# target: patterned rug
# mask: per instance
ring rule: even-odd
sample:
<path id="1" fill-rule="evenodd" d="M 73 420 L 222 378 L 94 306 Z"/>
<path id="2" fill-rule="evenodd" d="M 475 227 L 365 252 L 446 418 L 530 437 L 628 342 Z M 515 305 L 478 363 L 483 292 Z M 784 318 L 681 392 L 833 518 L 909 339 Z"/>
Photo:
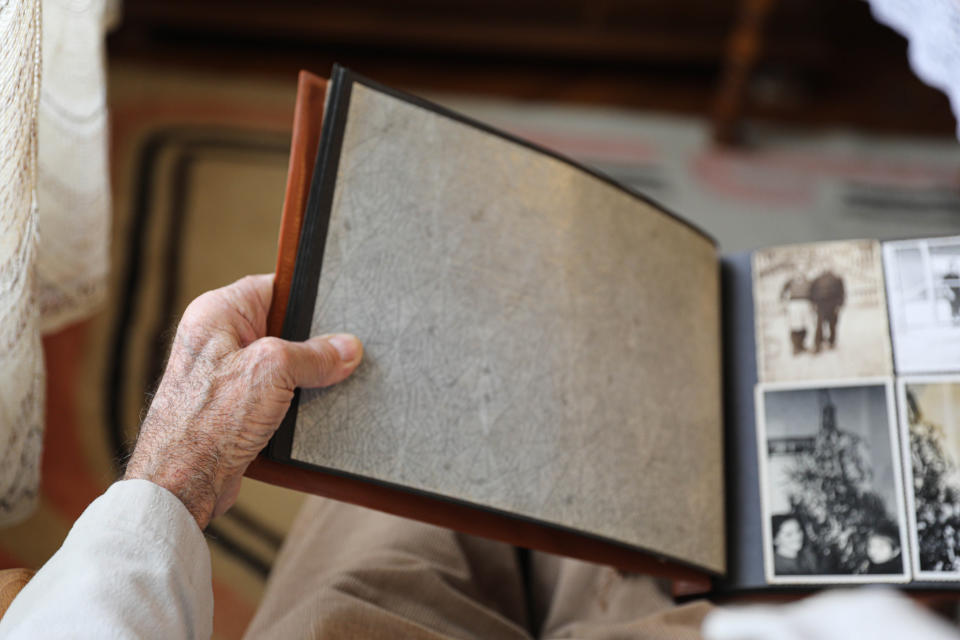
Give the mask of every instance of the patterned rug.
<path id="1" fill-rule="evenodd" d="M 277 81 L 165 71 L 151 66 L 113 67 L 110 78 L 114 199 L 113 273 L 109 303 L 98 317 L 46 340 L 49 381 L 43 498 L 37 513 L 25 523 L 0 532 L 0 565 L 37 568 L 54 552 L 83 508 L 112 482 L 136 430 L 145 399 L 158 380 L 176 321 L 192 297 L 247 274 L 273 270 L 296 78 Z M 565 107 L 441 96 L 438 101 L 589 163 L 657 199 L 714 234 L 726 252 L 771 244 L 858 236 L 888 238 L 960 233 L 960 160 L 956 140 L 875 138 L 843 132 L 787 132 L 756 127 L 749 150 L 725 153 L 711 147 L 705 121 L 612 110 Z M 214 567 L 215 638 L 240 638 L 261 596 L 269 569 L 303 497 L 297 493 L 246 480 L 236 508 L 210 525 L 208 536 Z"/>
<path id="2" fill-rule="evenodd" d="M 112 251 L 112 278 L 108 305 L 96 318 L 46 340 L 49 383 L 42 502 L 38 512 L 22 525 L 0 532 L 0 560 L 6 566 L 38 567 L 54 552 L 83 508 L 113 481 L 135 435 L 147 392 L 157 384 L 175 324 L 186 305 L 197 295 L 251 273 L 272 271 L 284 188 L 295 83 L 262 83 L 197 76 L 184 77 L 151 69 L 116 68 L 111 71 L 110 91 L 115 222 Z M 214 565 L 215 638 L 239 638 L 252 616 L 276 552 L 303 498 L 297 493 L 246 480 L 236 508 L 210 526 L 207 533 Z"/>

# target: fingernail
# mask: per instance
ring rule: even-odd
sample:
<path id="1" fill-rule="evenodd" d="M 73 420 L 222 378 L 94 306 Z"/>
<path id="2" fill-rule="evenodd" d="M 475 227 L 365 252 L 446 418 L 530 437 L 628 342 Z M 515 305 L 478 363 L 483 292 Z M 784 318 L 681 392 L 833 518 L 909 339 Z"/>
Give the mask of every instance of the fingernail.
<path id="1" fill-rule="evenodd" d="M 336 349 L 343 363 L 350 363 L 359 357 L 362 348 L 360 342 L 357 337 L 351 334 L 342 333 L 332 335 L 327 338 L 328 343 Z"/>

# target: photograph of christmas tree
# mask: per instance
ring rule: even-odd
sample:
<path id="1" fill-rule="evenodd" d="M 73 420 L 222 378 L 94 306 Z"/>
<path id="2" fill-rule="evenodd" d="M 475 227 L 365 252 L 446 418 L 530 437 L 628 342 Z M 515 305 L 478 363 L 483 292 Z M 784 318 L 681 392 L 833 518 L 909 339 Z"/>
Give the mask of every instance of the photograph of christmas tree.
<path id="1" fill-rule="evenodd" d="M 890 321 L 896 368 L 898 374 L 925 374 L 955 372 L 960 371 L 960 236 L 885 243 L 883 247 Z"/>
<path id="2" fill-rule="evenodd" d="M 892 375 L 892 363 L 880 244 L 870 239 L 773 247 L 754 252 L 752 262 L 758 373 L 761 382 L 858 378 Z"/>
<path id="3" fill-rule="evenodd" d="M 764 556 L 767 581 L 772 584 L 800 583 L 901 582 L 909 580 L 908 539 L 892 380 L 886 377 L 863 380 L 808 383 L 804 385 L 766 384 L 757 385 L 757 419 L 760 478 L 764 526 Z"/>
<path id="4" fill-rule="evenodd" d="M 910 442 L 904 457 L 907 477 L 912 479 L 912 490 L 907 494 L 913 566 L 915 578 L 934 580 L 957 580 L 960 576 L 960 376 L 927 376 L 901 379 L 898 384 L 901 428 L 904 443 Z"/>

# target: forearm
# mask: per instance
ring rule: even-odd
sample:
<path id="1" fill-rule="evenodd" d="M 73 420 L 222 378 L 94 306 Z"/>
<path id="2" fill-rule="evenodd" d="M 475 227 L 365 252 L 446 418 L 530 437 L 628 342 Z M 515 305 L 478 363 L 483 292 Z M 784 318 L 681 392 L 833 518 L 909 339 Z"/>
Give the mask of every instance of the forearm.
<path id="1" fill-rule="evenodd" d="M 331 386 L 349 376 L 361 361 L 363 349 L 356 337 L 348 334 L 328 334 L 297 343 L 264 336 L 272 286 L 272 276 L 252 276 L 198 297 L 187 309 L 177 331 L 167 368 L 141 429 L 125 477 L 91 505 L 74 526 L 61 548 L 27 585 L 0 622 L 0 636 L 24 638 L 63 637 L 115 637 L 206 638 L 212 633 L 212 594 L 210 558 L 202 532 L 212 518 L 228 509 L 236 499 L 245 469 L 267 443 L 287 411 L 295 388 Z"/>
<path id="2" fill-rule="evenodd" d="M 167 490 L 141 479 L 117 483 L 93 503 L 75 523 L 62 547 L 39 571 L 16 598 L 0 622 L 0 638 L 135 638 L 152 637 L 175 638 L 209 638 L 212 632 L 213 602 L 209 551 L 197 523 L 181 502 Z"/>

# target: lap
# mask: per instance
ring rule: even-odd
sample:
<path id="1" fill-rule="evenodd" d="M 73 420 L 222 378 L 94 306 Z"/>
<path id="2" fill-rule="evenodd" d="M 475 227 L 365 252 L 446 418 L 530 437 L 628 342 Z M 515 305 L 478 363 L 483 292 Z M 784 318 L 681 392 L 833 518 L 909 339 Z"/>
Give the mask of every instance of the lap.
<path id="1" fill-rule="evenodd" d="M 275 564 L 263 600 L 246 637 L 337 638 L 343 637 L 388 638 L 496 638 L 527 640 L 533 637 L 556 638 L 570 637 L 603 639 L 625 637 L 676 639 L 699 638 L 698 627 L 709 606 L 702 604 L 675 607 L 664 584 L 647 576 L 625 575 L 611 568 L 534 552 L 524 572 L 515 547 L 313 496 L 306 501 Z"/>

